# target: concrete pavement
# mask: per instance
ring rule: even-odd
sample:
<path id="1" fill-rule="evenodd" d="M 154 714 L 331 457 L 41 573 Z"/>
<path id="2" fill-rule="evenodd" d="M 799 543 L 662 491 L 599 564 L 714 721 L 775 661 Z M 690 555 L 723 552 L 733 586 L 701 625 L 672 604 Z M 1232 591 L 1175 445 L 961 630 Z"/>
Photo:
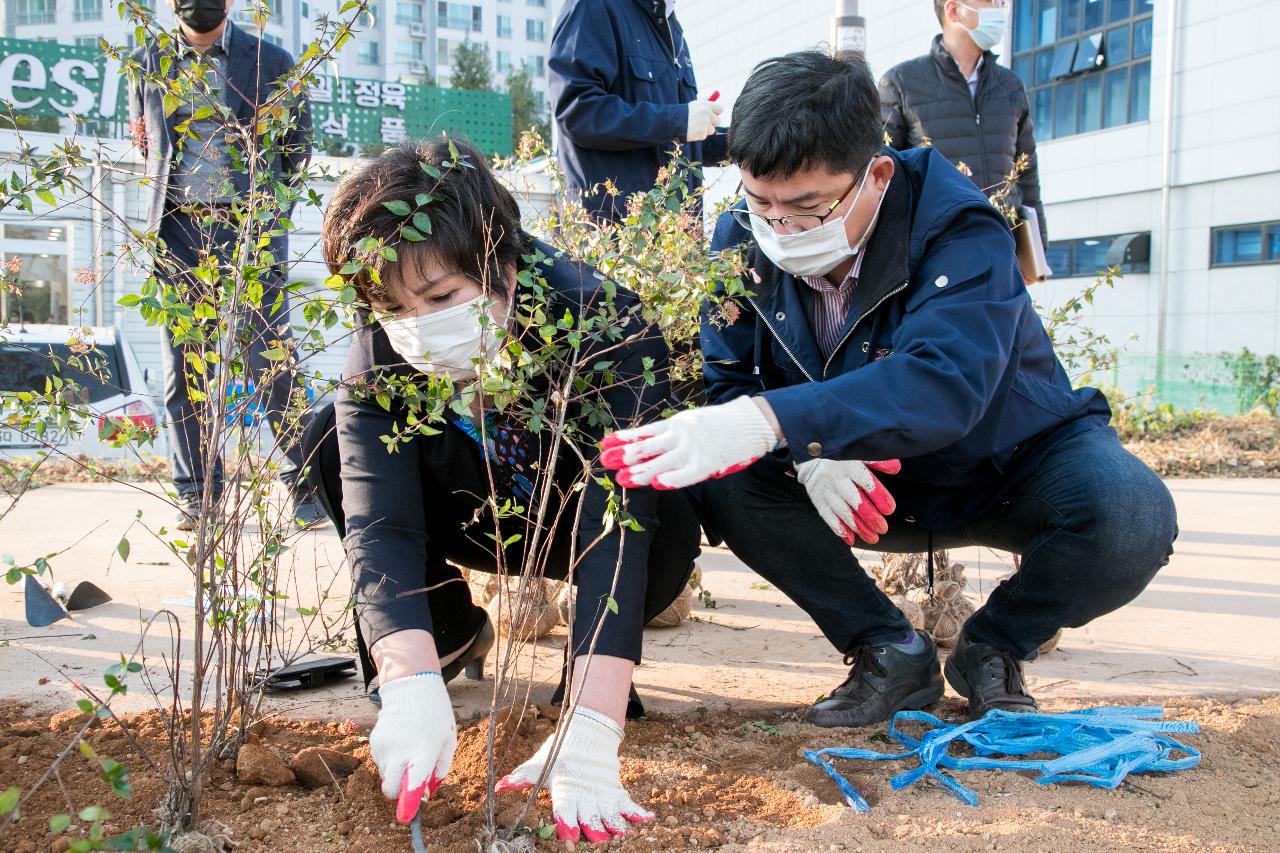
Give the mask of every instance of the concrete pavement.
<path id="1" fill-rule="evenodd" d="M 1064 636 L 1059 649 L 1027 667 L 1031 688 L 1041 700 L 1068 697 L 1110 702 L 1195 696 L 1222 698 L 1280 693 L 1280 479 L 1169 481 L 1178 505 L 1182 532 L 1173 561 L 1134 604 Z M 190 574 L 160 541 L 131 526 L 136 510 L 155 525 L 168 521 L 171 512 L 151 490 L 108 484 L 50 486 L 30 492 L 0 526 L 0 551 L 21 563 L 66 548 L 50 562 L 58 581 L 93 580 L 114 595 L 114 602 L 43 629 L 30 628 L 24 620 L 21 586 L 0 589 L 0 698 L 21 698 L 49 711 L 69 708 L 74 698 L 69 679 L 100 687 L 102 670 L 139 646 L 141 620 L 167 607 L 182 625 L 183 657 L 189 657 L 192 620 Z M 804 704 L 841 682 L 846 668 L 802 612 L 752 574 L 726 550 L 709 549 L 701 560 L 705 584 L 718 603 L 714 610 L 695 605 L 695 619 L 671 629 L 650 629 L 636 682 L 651 711 L 678 712 L 704 706 L 764 712 Z M 287 614 L 278 628 L 277 646 L 293 655 L 319 645 L 326 633 L 319 618 L 299 616 L 296 609 L 320 606 L 322 615 L 339 620 L 349 587 L 340 544 L 332 528 L 295 536 L 285 559 Z M 270 706 L 295 716 L 372 719 L 374 711 L 354 681 L 270 699 Z M 531 690 L 535 701 L 546 701 L 559 666 L 564 639 L 562 632 L 540 641 L 512 663 L 509 691 Z M 952 552 L 952 558 L 965 563 L 971 594 L 981 597 L 1013 569 L 1006 554 L 975 548 Z M 161 655 L 172 657 L 173 630 L 159 623 L 145 639 L 148 669 L 157 692 L 170 683 Z M 489 705 L 494 690 L 491 677 L 482 682 L 455 681 L 450 691 L 459 715 L 468 716 Z M 130 694 L 114 703 L 119 710 L 136 711 L 157 704 L 136 676 Z M 122 534 L 129 537 L 132 550 L 126 563 L 113 555 Z"/>

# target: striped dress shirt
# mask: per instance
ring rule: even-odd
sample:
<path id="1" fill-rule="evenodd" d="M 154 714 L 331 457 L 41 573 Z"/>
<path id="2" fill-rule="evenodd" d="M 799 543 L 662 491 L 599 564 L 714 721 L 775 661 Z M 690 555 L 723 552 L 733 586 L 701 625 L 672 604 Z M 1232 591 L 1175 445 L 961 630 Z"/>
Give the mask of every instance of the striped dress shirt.
<path id="1" fill-rule="evenodd" d="M 824 358 L 830 358 L 839 344 L 845 328 L 850 300 L 856 287 L 866 248 L 858 255 L 848 274 L 838 286 L 832 284 L 823 276 L 805 276 L 799 277 L 808 287 L 809 293 L 801 293 L 815 339 Z"/>

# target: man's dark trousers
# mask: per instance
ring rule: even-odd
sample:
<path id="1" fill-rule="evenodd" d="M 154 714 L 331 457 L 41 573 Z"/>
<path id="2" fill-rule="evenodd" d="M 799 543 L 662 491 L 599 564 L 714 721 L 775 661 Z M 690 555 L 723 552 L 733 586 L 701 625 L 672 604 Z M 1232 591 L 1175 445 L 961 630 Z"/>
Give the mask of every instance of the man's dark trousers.
<path id="1" fill-rule="evenodd" d="M 279 278 L 265 286 L 260 308 L 244 308 L 240 320 L 253 336 L 255 344 L 248 349 L 247 374 L 256 385 L 264 369 L 271 369 L 275 375 L 265 388 L 255 387 L 255 394 L 284 453 L 278 479 L 292 490 L 303 466 L 299 437 L 310 421 L 310 412 L 299 421 L 294 434 L 285 435 L 283 416 L 295 387 L 293 374 L 261 356 L 273 341 L 290 338 L 288 297 L 281 299 Z M 199 495 L 206 479 L 205 456 L 197 410 L 190 400 L 185 373 L 191 369 L 185 358 L 185 347 L 173 343 L 169 327 L 163 326 L 165 403 L 169 423 L 170 453 L 175 489 L 181 498 Z M 227 225 L 204 225 L 201 217 L 167 209 L 161 219 L 159 236 L 168 248 L 168 257 L 180 271 L 200 265 L 200 252 L 209 251 L 223 263 L 234 265 L 239 250 L 239 234 Z M 288 245 L 277 236 L 268 247 L 277 260 L 285 259 Z M 220 453 L 212 473 L 215 491 L 221 492 L 223 471 Z"/>
<path id="2" fill-rule="evenodd" d="M 1132 601 L 1168 561 L 1177 532 L 1176 513 L 1171 495 L 1158 476 L 1122 447 L 1112 428 L 1106 427 L 1079 433 L 1052 446 L 997 507 L 968 525 L 931 534 L 935 549 L 979 545 L 1021 554 L 1021 569 L 1000 584 L 964 627 L 968 638 L 1028 660 L 1061 627 L 1079 627 Z M 808 613 L 838 651 L 901 639 L 912 626 L 856 561 L 849 547 L 826 526 L 795 476 L 791 462 L 768 456 L 743 472 L 693 487 L 704 523 L 741 559 Z M 889 532 L 874 546 L 857 546 L 884 552 L 925 552 L 931 532 L 895 514 L 888 518 Z"/>

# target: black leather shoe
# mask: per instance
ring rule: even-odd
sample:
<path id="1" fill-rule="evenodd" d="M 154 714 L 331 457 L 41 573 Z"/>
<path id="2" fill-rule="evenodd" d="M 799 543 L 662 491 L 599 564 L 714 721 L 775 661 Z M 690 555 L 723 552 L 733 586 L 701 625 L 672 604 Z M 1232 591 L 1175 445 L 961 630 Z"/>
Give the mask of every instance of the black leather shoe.
<path id="1" fill-rule="evenodd" d="M 486 614 L 483 624 L 471 642 L 454 661 L 443 667 L 441 671 L 442 679 L 446 684 L 455 679 L 459 674 L 465 672 L 467 679 L 479 681 L 483 679 L 483 667 L 484 661 L 495 642 L 496 635 L 492 622 Z"/>
<path id="2" fill-rule="evenodd" d="M 935 642 L 927 632 L 917 631 L 925 641 L 925 649 L 916 653 L 907 653 L 896 645 L 858 646 L 844 661 L 852 666 L 848 678 L 826 698 L 812 705 L 805 714 L 805 722 L 824 727 L 861 727 L 888 721 L 898 710 L 923 708 L 940 700 L 945 691 Z"/>
<path id="3" fill-rule="evenodd" d="M 985 644 L 972 642 L 962 633 L 945 666 L 946 680 L 957 693 L 969 700 L 969 720 L 977 720 L 993 709 L 1011 712 L 1035 712 L 1039 710 L 1034 698 L 1027 692 L 1022 669 L 1022 662 L 1014 655 Z"/>

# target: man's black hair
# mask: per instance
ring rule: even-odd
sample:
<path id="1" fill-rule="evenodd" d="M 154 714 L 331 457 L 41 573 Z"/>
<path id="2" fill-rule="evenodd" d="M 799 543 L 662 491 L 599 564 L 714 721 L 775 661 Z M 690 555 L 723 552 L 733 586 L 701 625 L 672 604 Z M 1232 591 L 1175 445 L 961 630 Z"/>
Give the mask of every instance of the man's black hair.
<path id="1" fill-rule="evenodd" d="M 946 5 L 949 0 L 935 0 L 933 2 L 935 13 L 939 21 L 940 25 L 945 25 L 945 9 Z"/>
<path id="2" fill-rule="evenodd" d="M 788 177 L 809 168 L 824 167 L 830 171 L 857 174 L 880 149 L 884 138 L 878 91 L 866 62 L 852 53 L 841 53 L 834 56 L 818 51 L 806 51 L 766 60 L 754 68 L 734 106 L 729 138 L 729 158 L 742 169 L 761 178 Z"/>
<path id="3" fill-rule="evenodd" d="M 360 260 L 378 269 L 385 286 L 387 277 L 417 268 L 428 258 L 483 285 L 487 290 L 501 281 L 500 268 L 519 261 L 527 246 L 527 238 L 520 226 L 520 212 L 515 198 L 499 181 L 481 152 L 462 140 L 438 137 L 427 140 L 408 142 L 388 150 L 340 179 L 329 201 L 321 233 L 322 250 L 329 269 L 336 274 L 349 260 Z M 373 237 L 395 248 L 398 258 L 394 264 L 385 264 L 380 254 L 370 257 L 356 248 L 362 240 Z M 360 300 L 366 304 L 380 291 L 364 270 L 351 278 Z M 421 241 L 404 238 L 404 226 L 413 227 L 413 212 L 426 213 L 431 225 Z M 411 212 L 396 211 L 386 203 L 403 202 Z M 429 195 L 429 203 L 419 206 L 418 198 Z"/>

